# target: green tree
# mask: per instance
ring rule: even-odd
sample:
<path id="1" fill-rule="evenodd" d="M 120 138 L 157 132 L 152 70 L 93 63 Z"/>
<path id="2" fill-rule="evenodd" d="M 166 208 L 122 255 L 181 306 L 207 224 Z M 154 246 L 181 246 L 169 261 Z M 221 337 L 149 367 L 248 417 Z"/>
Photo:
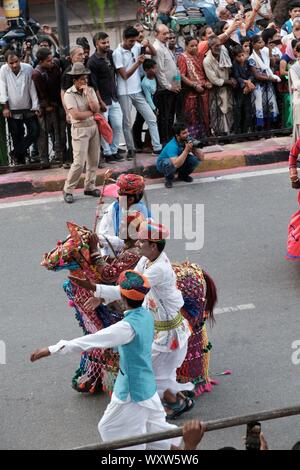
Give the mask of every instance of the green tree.
<path id="1" fill-rule="evenodd" d="M 105 11 L 105 7 L 108 6 L 112 9 L 115 7 L 116 0 L 88 0 L 89 7 L 93 17 L 95 20 L 99 18 L 103 23 Z"/>

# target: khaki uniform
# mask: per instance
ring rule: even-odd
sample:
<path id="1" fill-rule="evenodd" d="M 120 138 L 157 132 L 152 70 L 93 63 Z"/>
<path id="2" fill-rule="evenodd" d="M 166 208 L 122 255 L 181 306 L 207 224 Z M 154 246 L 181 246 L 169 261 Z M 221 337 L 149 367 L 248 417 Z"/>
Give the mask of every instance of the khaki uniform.
<path id="1" fill-rule="evenodd" d="M 100 138 L 98 128 L 95 121 L 92 117 L 82 121 L 77 121 L 71 118 L 71 128 L 73 152 L 73 163 L 69 172 L 64 188 L 64 192 L 72 194 L 74 190 L 77 186 L 86 161 L 86 174 L 84 188 L 86 190 L 95 190 L 96 173 L 98 165 L 100 153 Z M 87 98 L 76 90 L 75 86 L 67 90 L 64 96 L 64 102 L 67 110 L 76 109 L 82 112 L 90 110 Z M 95 91 L 92 89 L 93 100 L 98 101 Z"/>

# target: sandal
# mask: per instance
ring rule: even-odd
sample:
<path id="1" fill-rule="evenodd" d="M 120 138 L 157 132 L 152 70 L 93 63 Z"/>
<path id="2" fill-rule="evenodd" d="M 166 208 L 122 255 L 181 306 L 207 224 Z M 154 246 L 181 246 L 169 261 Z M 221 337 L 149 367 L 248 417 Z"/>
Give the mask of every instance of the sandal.
<path id="1" fill-rule="evenodd" d="M 193 408 L 194 404 L 194 403 L 193 399 L 186 397 L 182 400 L 184 401 L 177 400 L 177 402 L 175 403 L 170 403 L 163 401 L 163 404 L 164 408 L 171 409 L 173 413 L 167 413 L 166 411 L 166 419 L 169 420 L 174 420 L 178 417 L 185 412 L 186 412 Z"/>

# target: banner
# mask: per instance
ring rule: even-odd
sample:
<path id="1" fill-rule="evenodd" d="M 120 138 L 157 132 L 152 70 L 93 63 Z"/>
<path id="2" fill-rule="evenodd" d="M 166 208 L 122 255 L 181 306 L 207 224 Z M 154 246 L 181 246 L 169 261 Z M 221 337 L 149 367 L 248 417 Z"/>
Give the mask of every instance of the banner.
<path id="1" fill-rule="evenodd" d="M 12 19 L 17 19 L 20 17 L 20 13 L 19 0 L 3 0 L 3 5 L 5 13 L 6 18 L 11 20 Z"/>

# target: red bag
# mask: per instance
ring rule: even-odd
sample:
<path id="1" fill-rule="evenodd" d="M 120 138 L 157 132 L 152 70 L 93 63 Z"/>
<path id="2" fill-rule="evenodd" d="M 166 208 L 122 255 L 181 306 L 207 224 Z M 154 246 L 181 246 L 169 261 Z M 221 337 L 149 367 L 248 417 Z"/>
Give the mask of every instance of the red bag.
<path id="1" fill-rule="evenodd" d="M 111 145 L 113 141 L 113 132 L 108 122 L 104 117 L 104 116 L 100 114 L 95 114 L 94 118 L 97 124 L 99 131 L 99 132 L 104 139 L 105 139 L 107 143 Z"/>

